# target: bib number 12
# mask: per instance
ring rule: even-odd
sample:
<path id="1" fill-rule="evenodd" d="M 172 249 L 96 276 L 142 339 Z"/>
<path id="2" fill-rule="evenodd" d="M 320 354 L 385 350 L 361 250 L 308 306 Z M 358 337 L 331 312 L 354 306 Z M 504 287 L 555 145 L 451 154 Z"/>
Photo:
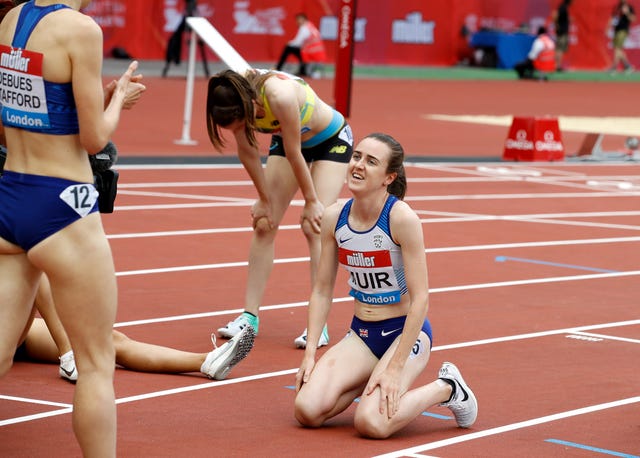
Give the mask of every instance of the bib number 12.
<path id="1" fill-rule="evenodd" d="M 60 195 L 61 199 L 82 217 L 88 215 L 94 206 L 98 197 L 98 193 L 94 186 L 90 184 L 78 184 L 67 187 Z"/>

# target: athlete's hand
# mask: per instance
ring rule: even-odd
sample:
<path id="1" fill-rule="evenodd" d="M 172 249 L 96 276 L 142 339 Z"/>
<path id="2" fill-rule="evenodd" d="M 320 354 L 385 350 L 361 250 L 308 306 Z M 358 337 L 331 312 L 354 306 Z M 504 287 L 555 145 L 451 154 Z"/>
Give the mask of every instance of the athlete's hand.
<path id="1" fill-rule="evenodd" d="M 140 73 L 135 75 L 133 75 L 127 87 L 127 91 L 125 95 L 125 99 L 123 105 L 123 109 L 131 109 L 138 101 L 141 97 L 143 92 L 146 91 L 146 86 L 140 82 L 143 77 Z"/>
<path id="2" fill-rule="evenodd" d="M 305 351 L 305 356 L 304 356 L 301 364 L 296 375 L 296 392 L 298 392 L 301 388 L 304 383 L 307 383 L 315 365 L 315 356 L 307 355 Z"/>
<path id="3" fill-rule="evenodd" d="M 371 377 L 365 389 L 365 394 L 368 396 L 373 394 L 378 386 L 380 395 L 379 402 L 379 410 L 380 414 L 386 414 L 389 419 L 396 414 L 399 408 L 400 398 L 400 380 L 401 372 L 397 370 L 387 368 L 383 371 Z"/>
<path id="4" fill-rule="evenodd" d="M 267 231 L 272 230 L 274 226 L 273 221 L 271 215 L 271 211 L 270 204 L 262 200 L 257 200 L 254 204 L 251 210 L 252 222 L 252 226 L 254 230 L 259 229 L 257 230 Z"/>
<path id="5" fill-rule="evenodd" d="M 146 89 L 145 85 L 141 83 L 144 75 L 138 74 L 132 76 L 126 90 L 125 97 L 124 95 L 123 109 L 131 109 L 137 102 L 141 98 L 142 94 Z M 118 82 L 114 79 L 107 84 L 104 88 L 105 100 L 105 108 L 109 103 L 117 86 Z"/>
<path id="6" fill-rule="evenodd" d="M 310 225 L 313 232 L 319 234 L 321 230 L 321 224 L 322 216 L 324 211 L 324 207 L 322 203 L 317 200 L 312 201 L 306 201 L 301 216 L 300 223 L 303 227 L 305 224 L 305 222 Z"/>
<path id="7" fill-rule="evenodd" d="M 142 76 L 141 74 L 135 74 L 138 66 L 138 61 L 132 61 L 127 69 L 117 81 L 111 92 L 111 96 L 109 99 L 109 104 L 114 96 L 121 98 L 122 108 L 131 108 L 137 101 L 146 88 L 141 82 Z M 112 83 L 106 86 L 109 87 Z"/>

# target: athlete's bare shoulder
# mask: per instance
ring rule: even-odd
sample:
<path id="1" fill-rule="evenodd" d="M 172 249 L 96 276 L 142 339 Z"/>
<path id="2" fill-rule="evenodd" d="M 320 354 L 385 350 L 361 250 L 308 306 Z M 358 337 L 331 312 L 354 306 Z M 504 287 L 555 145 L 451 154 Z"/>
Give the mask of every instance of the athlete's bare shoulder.
<path id="1" fill-rule="evenodd" d="M 391 214 L 392 222 L 402 224 L 414 222 L 419 220 L 418 216 L 412 207 L 406 202 L 402 200 L 398 200 L 393 206 L 391 210 Z"/>
<path id="2" fill-rule="evenodd" d="M 52 17 L 55 21 L 55 28 L 80 40 L 102 38 L 102 30 L 95 20 L 91 16 L 75 10 L 66 8 L 57 12 L 58 17 Z M 69 29 L 64 28 L 69 26 Z"/>

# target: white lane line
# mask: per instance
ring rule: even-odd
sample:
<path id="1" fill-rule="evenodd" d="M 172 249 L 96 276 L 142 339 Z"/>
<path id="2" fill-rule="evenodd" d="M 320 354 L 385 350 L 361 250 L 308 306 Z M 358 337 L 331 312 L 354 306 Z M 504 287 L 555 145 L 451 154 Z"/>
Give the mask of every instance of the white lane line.
<path id="1" fill-rule="evenodd" d="M 635 243 L 640 241 L 640 236 L 633 237 L 622 237 L 595 239 L 573 240 L 566 240 L 539 242 L 527 242 L 484 245 L 450 247 L 436 248 L 430 248 L 425 250 L 426 254 L 493 250 L 514 248 L 537 247 L 564 246 L 583 245 L 614 243 Z M 155 274 L 177 272 L 216 269 L 234 267 L 244 267 L 248 266 L 248 261 L 205 264 L 144 269 L 117 272 L 116 276 L 122 277 L 126 276 Z M 285 264 L 303 262 L 308 262 L 310 257 L 298 257 L 294 258 L 281 258 L 273 260 L 275 264 Z M 622 272 L 620 276 L 629 275 L 637 275 L 633 272 Z"/>
<path id="2" fill-rule="evenodd" d="M 628 343 L 640 344 L 640 339 L 634 339 L 616 336 L 607 335 L 595 333 L 580 331 L 576 331 L 575 334 L 602 339 L 607 340 L 613 340 Z"/>
<path id="3" fill-rule="evenodd" d="M 152 392 L 117 399 L 115 404 L 122 404 L 160 397 L 218 387 L 246 382 L 295 374 L 298 368 L 284 370 L 242 377 L 220 381 L 214 381 L 183 387 Z M 632 320 L 630 321 L 618 322 L 554 330 L 488 339 L 433 347 L 432 351 L 441 351 L 487 344 L 535 338 L 558 334 L 575 333 L 581 330 L 600 329 L 640 324 L 640 320 Z M 71 413 L 71 407 L 58 410 L 4 420 L 0 422 L 0 427 L 12 424 L 20 423 L 63 414 Z M 417 447 L 408 450 L 412 453 L 422 449 Z M 13 398 L 10 400 L 18 400 L 21 398 Z M 406 456 L 404 455 L 389 455 L 393 456 Z M 47 402 L 42 400 L 42 404 Z M 634 399 L 640 400 L 640 397 Z"/>
<path id="4" fill-rule="evenodd" d="M 419 453 L 423 451 L 431 450 L 499 434 L 543 424 L 559 420 L 573 417 L 632 404 L 640 402 L 640 396 L 638 396 L 576 409 L 536 418 L 489 429 L 429 443 L 377 456 L 374 458 L 397 458 L 407 456 L 407 453 Z"/>
<path id="5" fill-rule="evenodd" d="M 18 397 L 6 395 L 0 395 L 0 399 L 19 402 L 37 404 L 41 405 L 45 405 L 68 408 L 73 406 L 72 404 L 66 403 L 61 403 L 22 397 Z"/>

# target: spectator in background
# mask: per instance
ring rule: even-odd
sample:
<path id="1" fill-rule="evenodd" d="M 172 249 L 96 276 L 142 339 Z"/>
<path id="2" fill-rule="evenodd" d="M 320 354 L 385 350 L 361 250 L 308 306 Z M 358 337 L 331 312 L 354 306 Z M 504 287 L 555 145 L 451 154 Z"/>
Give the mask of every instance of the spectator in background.
<path id="1" fill-rule="evenodd" d="M 560 4 L 552 13 L 552 20 L 555 26 L 556 44 L 555 59 L 556 57 L 556 71 L 563 71 L 562 63 L 564 55 L 567 51 L 569 46 L 569 39 L 570 23 L 569 8 L 573 0 L 563 0 Z"/>
<path id="2" fill-rule="evenodd" d="M 185 20 L 189 17 L 193 17 L 197 16 L 197 0 L 185 0 L 185 12 L 178 26 L 169 38 L 165 55 L 165 65 L 162 71 L 162 77 L 166 78 L 171 64 L 180 65 L 182 58 L 182 53 L 183 41 L 185 33 L 192 33 Z M 205 75 L 208 79 L 210 75 L 205 47 L 203 39 L 197 38 L 197 43 Z"/>
<path id="3" fill-rule="evenodd" d="M 307 65 L 312 62 L 322 62 L 326 60 L 326 51 L 320 33 L 313 23 L 312 24 L 304 13 L 299 13 L 295 15 L 298 26 L 298 30 L 295 37 L 287 43 L 281 54 L 280 58 L 276 67 L 277 70 L 281 70 L 285 62 L 289 55 L 293 55 L 299 60 L 299 68 L 297 76 L 308 76 Z"/>
<path id="4" fill-rule="evenodd" d="M 515 69 L 520 79 L 547 79 L 546 73 L 552 72 L 556 70 L 555 57 L 555 43 L 548 34 L 546 27 L 542 26 L 538 28 L 537 35 L 525 60 L 515 65 Z"/>
<path id="5" fill-rule="evenodd" d="M 620 64 L 622 64 L 626 72 L 631 72 L 634 68 L 629 62 L 624 48 L 624 44 L 628 36 L 631 24 L 636 18 L 634 8 L 629 4 L 628 0 L 620 0 L 613 12 L 611 23 L 614 29 L 613 42 L 613 63 L 610 69 L 611 73 L 617 71 Z"/>

